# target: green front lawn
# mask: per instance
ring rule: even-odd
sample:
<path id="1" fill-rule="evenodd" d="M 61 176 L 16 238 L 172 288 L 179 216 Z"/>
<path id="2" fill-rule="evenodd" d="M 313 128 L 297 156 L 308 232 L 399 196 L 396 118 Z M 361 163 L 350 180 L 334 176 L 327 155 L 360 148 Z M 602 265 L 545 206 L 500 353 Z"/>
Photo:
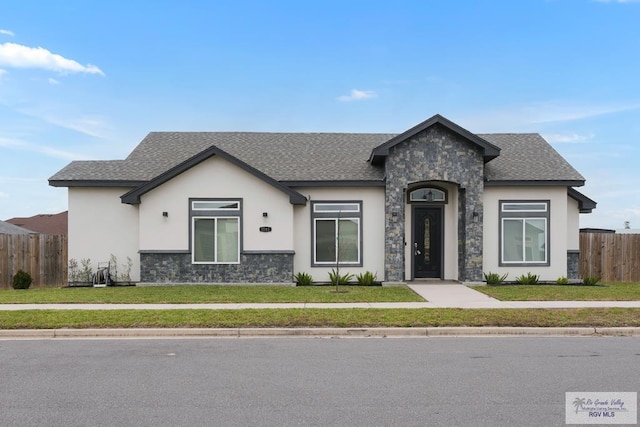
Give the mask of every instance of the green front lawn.
<path id="1" fill-rule="evenodd" d="M 50 303 L 134 304 L 167 303 L 331 303 L 356 302 L 424 302 L 422 298 L 406 287 L 356 286 L 342 286 L 338 288 L 345 293 L 334 293 L 335 287 L 325 286 L 294 287 L 282 286 L 186 285 L 176 286 L 86 288 L 46 288 L 23 290 L 0 290 L 0 303 L 29 303 L 33 304 Z"/>
<path id="2" fill-rule="evenodd" d="M 488 286 L 472 286 L 474 290 L 478 291 L 502 301 L 633 301 L 640 300 L 640 283 L 612 283 L 593 286 L 553 285 L 510 285 Z"/>
<path id="3" fill-rule="evenodd" d="M 71 328 L 186 328 L 295 327 L 428 327 L 451 326 L 576 327 L 605 327 L 640 326 L 640 308 L 598 308 L 594 309 L 289 309 L 199 310 L 25 310 L 0 312 L 0 329 L 48 329 Z"/>

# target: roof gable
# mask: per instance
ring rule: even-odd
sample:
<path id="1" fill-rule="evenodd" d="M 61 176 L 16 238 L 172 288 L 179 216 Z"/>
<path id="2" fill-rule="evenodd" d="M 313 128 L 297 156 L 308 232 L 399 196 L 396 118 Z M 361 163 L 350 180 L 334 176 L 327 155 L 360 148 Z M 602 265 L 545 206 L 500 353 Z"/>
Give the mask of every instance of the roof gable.
<path id="1" fill-rule="evenodd" d="M 128 192 L 121 197 L 122 203 L 133 204 L 139 204 L 141 196 L 154 189 L 178 175 L 199 164 L 210 157 L 217 155 L 246 171 L 279 190 L 288 195 L 292 204 L 306 204 L 306 197 L 284 185 L 244 162 L 215 146 L 211 146 L 192 157 L 175 166 L 142 185 Z"/>
<path id="2" fill-rule="evenodd" d="M 459 135 L 471 143 L 476 145 L 482 150 L 485 163 L 500 155 L 500 148 L 494 145 L 454 123 L 440 115 L 437 114 L 406 131 L 394 137 L 388 141 L 374 148 L 370 156 L 369 161 L 375 165 L 383 164 L 385 159 L 391 148 L 425 130 L 435 125 L 440 125 Z"/>

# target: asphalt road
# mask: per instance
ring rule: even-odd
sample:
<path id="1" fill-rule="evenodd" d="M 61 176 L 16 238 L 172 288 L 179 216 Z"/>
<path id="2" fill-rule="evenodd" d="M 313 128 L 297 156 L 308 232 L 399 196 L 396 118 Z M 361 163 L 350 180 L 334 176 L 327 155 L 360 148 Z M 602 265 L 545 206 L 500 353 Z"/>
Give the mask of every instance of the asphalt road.
<path id="1" fill-rule="evenodd" d="M 565 391 L 640 391 L 640 338 L 485 338 L 333 339 L 326 338 L 87 340 L 0 341 L 0 426 L 282 426 L 297 425 L 334 426 L 565 426 Z"/>

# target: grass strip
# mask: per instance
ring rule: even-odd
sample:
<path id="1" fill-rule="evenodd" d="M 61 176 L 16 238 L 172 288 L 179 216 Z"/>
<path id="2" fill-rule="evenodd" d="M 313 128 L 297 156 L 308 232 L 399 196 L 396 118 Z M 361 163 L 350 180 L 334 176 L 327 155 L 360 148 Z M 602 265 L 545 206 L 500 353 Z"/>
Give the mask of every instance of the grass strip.
<path id="1" fill-rule="evenodd" d="M 480 326 L 561 327 L 605 327 L 640 326 L 640 308 L 582 308 L 578 309 L 305 309 L 185 310 L 27 310 L 0 312 L 0 329 L 48 329 L 71 328 L 199 328 L 280 327 L 403 327 Z"/>
<path id="2" fill-rule="evenodd" d="M 184 303 L 302 303 L 383 302 L 420 302 L 425 300 L 406 287 L 356 286 L 341 286 L 339 291 L 347 291 L 343 293 L 335 293 L 335 288 L 331 286 L 318 286 L 300 287 L 267 285 L 263 286 L 223 285 L 184 285 L 178 286 L 116 287 L 98 288 L 44 288 L 24 290 L 0 290 L 0 303 L 9 303 L 18 304 L 29 303 L 33 304 L 54 303 L 133 304 L 154 303 L 158 304 L 167 303 L 179 304 Z"/>
<path id="3" fill-rule="evenodd" d="M 488 286 L 474 286 L 473 289 L 500 300 L 505 301 L 633 301 L 640 300 L 640 283 L 611 283 L 594 286 L 564 285 L 510 285 Z"/>

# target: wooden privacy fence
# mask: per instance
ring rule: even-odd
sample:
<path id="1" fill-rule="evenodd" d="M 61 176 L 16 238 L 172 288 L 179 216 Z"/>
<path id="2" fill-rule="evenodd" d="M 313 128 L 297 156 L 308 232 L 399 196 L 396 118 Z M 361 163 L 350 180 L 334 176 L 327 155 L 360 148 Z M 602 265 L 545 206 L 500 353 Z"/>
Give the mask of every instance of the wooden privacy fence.
<path id="1" fill-rule="evenodd" d="M 599 276 L 603 282 L 640 282 L 640 234 L 594 233 L 580 233 L 581 276 Z"/>
<path id="2" fill-rule="evenodd" d="M 32 286 L 61 286 L 67 284 L 67 235 L 55 235 L 33 234 L 18 235 L 0 234 L 0 288 L 11 288 L 13 275 L 20 269 L 30 274 L 33 279 Z"/>

